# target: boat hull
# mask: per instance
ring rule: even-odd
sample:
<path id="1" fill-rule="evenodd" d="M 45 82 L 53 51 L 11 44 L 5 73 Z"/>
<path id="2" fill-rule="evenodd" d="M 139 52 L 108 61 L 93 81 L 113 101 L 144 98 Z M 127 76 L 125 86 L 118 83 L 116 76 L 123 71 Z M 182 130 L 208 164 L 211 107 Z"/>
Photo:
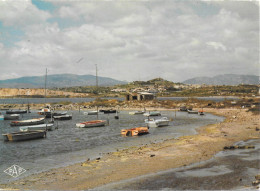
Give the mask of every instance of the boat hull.
<path id="1" fill-rule="evenodd" d="M 53 117 L 55 121 L 56 120 L 71 120 L 72 119 L 72 115 L 64 115 L 60 116 L 55 116 Z"/>
<path id="2" fill-rule="evenodd" d="M 8 110 L 7 109 L 6 114 L 20 114 L 27 113 L 27 110 Z"/>
<path id="3" fill-rule="evenodd" d="M 98 127 L 104 126 L 106 125 L 106 121 L 102 120 L 99 120 L 95 121 L 90 121 L 81 123 L 77 123 L 76 126 L 77 127 L 85 128 Z"/>
<path id="4" fill-rule="evenodd" d="M 126 129 L 122 129 L 121 131 L 121 135 L 126 136 L 138 136 L 146 134 L 150 133 L 149 132 L 147 127 L 136 127 L 138 128 Z"/>
<path id="5" fill-rule="evenodd" d="M 4 115 L 4 120 L 12 120 L 19 119 L 19 116 L 21 115 L 17 114 L 9 114 L 11 115 L 7 114 L 9 115 Z"/>
<path id="6" fill-rule="evenodd" d="M 43 118 L 41 118 L 37 120 L 33 119 L 31 120 L 17 121 L 13 121 L 9 124 L 12 126 L 26 126 L 33 125 L 44 124 L 45 120 L 44 122 L 45 119 Z"/>
<path id="7" fill-rule="evenodd" d="M 48 130 L 46 131 L 52 131 L 53 129 L 54 124 L 40 124 L 42 125 L 27 126 L 22 127 L 18 128 L 21 129 L 19 130 L 23 132 L 28 131 L 42 130 L 44 131 Z"/>
<path id="8" fill-rule="evenodd" d="M 5 141 L 23 141 L 35 139 L 44 138 L 46 137 L 46 131 L 28 131 L 26 132 L 17 132 L 13 133 L 3 134 L 4 140 Z"/>

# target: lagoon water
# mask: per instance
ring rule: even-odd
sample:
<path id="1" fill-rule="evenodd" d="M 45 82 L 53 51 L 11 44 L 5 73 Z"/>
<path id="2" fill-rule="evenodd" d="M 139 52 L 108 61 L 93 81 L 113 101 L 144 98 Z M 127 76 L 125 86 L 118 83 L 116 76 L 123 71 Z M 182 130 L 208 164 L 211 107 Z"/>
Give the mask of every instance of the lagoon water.
<path id="1" fill-rule="evenodd" d="M 224 118 L 212 115 L 207 113 L 203 116 L 196 115 L 183 112 L 177 112 L 175 118 L 175 113 L 171 111 L 161 111 L 162 116 L 166 116 L 172 119 L 169 126 L 157 128 L 150 128 L 149 134 L 138 137 L 124 137 L 120 135 L 120 130 L 126 128 L 131 128 L 141 126 L 145 126 L 143 115 L 129 115 L 127 110 L 119 112 L 119 120 L 114 119 L 114 114 L 100 114 L 99 119 L 109 120 L 109 125 L 104 127 L 88 128 L 78 128 L 74 125 L 77 123 L 95 119 L 98 117 L 84 115 L 82 111 L 68 111 L 73 115 L 73 119 L 68 121 L 59 121 L 55 122 L 55 130 L 47 132 L 47 138 L 20 142 L 4 142 L 2 136 L 0 136 L 0 183 L 16 180 L 2 171 L 15 164 L 27 170 L 18 178 L 41 172 L 53 168 L 64 166 L 78 162 L 84 161 L 88 158 L 92 159 L 98 157 L 102 156 L 102 154 L 133 146 L 139 146 L 155 142 L 160 142 L 167 139 L 176 138 L 180 136 L 195 134 L 198 127 L 223 121 Z M 10 121 L 0 121 L 0 134 L 4 133 L 18 131 L 18 127 L 10 127 Z M 22 115 L 22 119 L 27 119 L 39 117 L 36 110 L 31 113 Z"/>
<path id="2" fill-rule="evenodd" d="M 46 101 L 45 98 L 6 98 L 0 99 L 0 104 L 26 104 L 31 103 L 29 104 L 46 103 L 51 103 L 68 102 L 77 103 L 86 102 L 90 102 L 96 99 L 87 97 L 85 98 L 46 98 Z M 228 97 L 214 96 L 210 97 L 191 97 L 194 98 L 204 100 L 213 101 L 218 102 L 226 100 L 236 100 L 240 99 L 237 97 L 233 97 L 227 96 Z M 158 100 L 168 100 L 179 101 L 188 99 L 188 97 L 158 97 Z M 105 97 L 101 99 L 115 99 L 121 101 L 125 100 L 125 98 L 123 97 Z"/>

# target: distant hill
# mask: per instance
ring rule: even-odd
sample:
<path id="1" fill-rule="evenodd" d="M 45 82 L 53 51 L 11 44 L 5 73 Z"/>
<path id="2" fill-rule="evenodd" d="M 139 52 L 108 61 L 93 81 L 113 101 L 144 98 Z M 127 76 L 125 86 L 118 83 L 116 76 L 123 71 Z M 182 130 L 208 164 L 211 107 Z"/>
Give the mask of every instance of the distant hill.
<path id="1" fill-rule="evenodd" d="M 82 86 L 95 86 L 96 84 L 96 76 L 90 75 L 85 75 L 65 74 L 57 74 L 53 75 L 48 75 L 47 78 L 47 86 L 48 88 L 53 87 L 63 87 Z M 0 88 L 44 88 L 45 80 L 45 76 L 30 76 L 28 77 L 24 77 L 13 79 L 4 80 L 0 80 Z M 98 77 L 98 85 L 101 86 L 111 86 L 119 84 L 125 84 L 128 82 L 120 81 L 106 77 Z"/>
<path id="2" fill-rule="evenodd" d="M 245 75 L 229 74 L 225 74 L 223 75 L 219 75 L 212 77 L 198 77 L 190 79 L 187 80 L 182 83 L 187 84 L 199 84 L 216 85 L 231 85 L 248 84 L 252 84 L 256 85 L 259 84 L 259 76 L 251 75 Z"/>

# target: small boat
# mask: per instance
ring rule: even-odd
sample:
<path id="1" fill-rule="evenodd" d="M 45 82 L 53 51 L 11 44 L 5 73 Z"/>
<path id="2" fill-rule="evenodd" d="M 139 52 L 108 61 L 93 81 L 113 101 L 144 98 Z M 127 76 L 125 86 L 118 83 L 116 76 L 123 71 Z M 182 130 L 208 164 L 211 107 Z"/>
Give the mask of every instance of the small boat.
<path id="1" fill-rule="evenodd" d="M 155 127 L 168 126 L 169 124 L 169 119 L 167 117 L 163 117 L 159 119 L 146 119 L 145 122 L 148 126 L 149 127 Z"/>
<path id="2" fill-rule="evenodd" d="M 53 117 L 55 121 L 56 120 L 71 120 L 72 119 L 72 115 L 63 115 L 59 116 L 55 116 Z"/>
<path id="3" fill-rule="evenodd" d="M 199 110 L 198 113 L 200 115 L 204 115 L 204 111 L 203 110 Z"/>
<path id="4" fill-rule="evenodd" d="M 67 112 L 63 112 L 59 113 L 55 112 L 46 112 L 45 115 L 46 118 L 51 118 L 57 116 L 62 116 L 67 114 Z"/>
<path id="5" fill-rule="evenodd" d="M 4 115 L 4 120 L 12 120 L 19 119 L 20 115 L 21 114 L 7 114 L 9 115 Z"/>
<path id="6" fill-rule="evenodd" d="M 4 115 L 0 115 L 0 120 L 4 120 Z"/>
<path id="7" fill-rule="evenodd" d="M 27 131 L 40 130 L 51 131 L 54 125 L 55 124 L 38 124 L 40 125 L 26 126 L 18 128 L 21 130 L 19 131 Z"/>
<path id="8" fill-rule="evenodd" d="M 118 111 L 116 110 L 111 109 L 107 110 L 100 110 L 98 111 L 105 113 L 103 114 L 115 113 Z"/>
<path id="9" fill-rule="evenodd" d="M 188 110 L 186 106 L 181 106 L 180 109 L 180 111 L 187 111 Z"/>
<path id="10" fill-rule="evenodd" d="M 4 138 L 4 141 L 22 141 L 34 139 L 45 138 L 46 136 L 46 131 L 39 130 L 37 131 L 30 131 L 20 132 L 16 132 L 4 134 L 2 134 Z"/>
<path id="11" fill-rule="evenodd" d="M 86 111 L 88 112 L 84 112 L 84 115 L 98 115 L 98 111 Z"/>
<path id="12" fill-rule="evenodd" d="M 157 111 L 152 111 L 154 112 L 147 112 L 142 115 L 149 117 L 150 116 L 161 116 L 161 113 Z"/>
<path id="13" fill-rule="evenodd" d="M 146 112 L 142 111 L 132 111 L 128 113 L 131 115 L 144 114 Z"/>
<path id="14" fill-rule="evenodd" d="M 148 127 L 135 127 L 137 128 L 127 129 L 122 129 L 121 131 L 121 135 L 128 136 L 137 136 L 147 134 L 149 133 Z"/>
<path id="15" fill-rule="evenodd" d="M 27 113 L 27 110 L 8 110 L 7 109 L 6 114 L 20 114 Z"/>
<path id="16" fill-rule="evenodd" d="M 96 127 L 105 126 L 106 122 L 105 120 L 93 120 L 91 121 L 90 121 L 79 123 L 76 124 L 76 127 L 88 128 L 89 127 Z"/>
<path id="17" fill-rule="evenodd" d="M 196 110 L 188 110 L 188 113 L 191 114 L 198 114 L 198 111 Z"/>
<path id="18" fill-rule="evenodd" d="M 51 110 L 48 108 L 44 108 L 42 109 L 37 113 L 40 115 L 46 115 L 46 113 L 51 113 Z"/>
<path id="19" fill-rule="evenodd" d="M 12 126 L 23 126 L 32 125 L 43 124 L 45 121 L 44 122 L 45 118 L 37 118 L 35 119 L 31 119 L 19 121 L 13 121 L 9 124 Z"/>

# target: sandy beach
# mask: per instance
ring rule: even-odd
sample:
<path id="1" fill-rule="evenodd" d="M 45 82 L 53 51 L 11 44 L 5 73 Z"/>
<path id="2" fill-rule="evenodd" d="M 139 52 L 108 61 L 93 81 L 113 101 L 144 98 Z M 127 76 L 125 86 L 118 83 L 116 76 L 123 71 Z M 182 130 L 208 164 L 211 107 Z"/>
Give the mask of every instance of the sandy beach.
<path id="1" fill-rule="evenodd" d="M 198 134 L 189 136 L 185 136 L 175 139 L 167 140 L 161 143 L 154 143 L 140 147 L 134 147 L 128 148 L 111 153 L 105 153 L 102 157 L 95 160 L 90 160 L 65 167 L 54 169 L 41 173 L 32 175 L 8 184 L 0 185 L 0 188 L 7 189 L 51 190 L 80 190 L 93 188 L 113 182 L 133 178 L 138 176 L 188 165 L 212 158 L 216 153 L 222 150 L 225 146 L 229 146 L 241 140 L 260 139 L 259 128 L 259 116 L 246 111 L 248 109 L 221 109 L 205 108 L 204 112 L 210 112 L 216 115 L 225 116 L 226 118 L 224 122 L 198 128 Z"/>

